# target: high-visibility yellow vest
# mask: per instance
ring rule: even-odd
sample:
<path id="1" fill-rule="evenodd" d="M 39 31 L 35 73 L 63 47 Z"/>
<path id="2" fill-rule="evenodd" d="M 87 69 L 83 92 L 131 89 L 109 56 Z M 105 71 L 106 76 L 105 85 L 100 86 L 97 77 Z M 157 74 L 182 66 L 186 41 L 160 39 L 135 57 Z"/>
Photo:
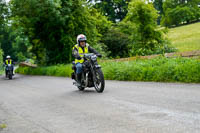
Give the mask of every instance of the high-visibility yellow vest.
<path id="1" fill-rule="evenodd" d="M 6 65 L 11 64 L 12 64 L 12 60 L 8 61 L 7 59 L 6 61 Z"/>
<path id="2" fill-rule="evenodd" d="M 86 46 L 84 48 L 84 52 L 83 49 L 77 44 L 72 48 L 74 49 L 75 47 L 78 51 L 78 55 L 79 54 L 81 58 L 82 56 L 83 58 L 84 54 L 88 53 L 88 48 L 89 44 L 86 43 Z M 78 63 L 83 63 L 84 61 L 84 59 L 79 59 L 81 60 L 75 59 L 75 64 Z"/>

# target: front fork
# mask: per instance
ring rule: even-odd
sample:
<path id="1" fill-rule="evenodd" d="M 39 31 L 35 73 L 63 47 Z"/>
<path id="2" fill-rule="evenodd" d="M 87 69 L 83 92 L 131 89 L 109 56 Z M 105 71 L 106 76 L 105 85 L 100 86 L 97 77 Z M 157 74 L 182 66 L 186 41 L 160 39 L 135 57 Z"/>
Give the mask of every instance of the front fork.
<path id="1" fill-rule="evenodd" d="M 84 85 L 84 87 L 87 87 L 88 85 L 88 78 L 89 72 L 85 72 L 87 73 L 82 73 L 82 80 L 80 81 L 83 81 Z"/>
<path id="2" fill-rule="evenodd" d="M 95 74 L 96 70 L 96 69 L 100 69 L 98 68 L 93 68 L 91 69 L 93 77 L 93 82 L 96 82 L 97 81 L 96 72 Z"/>

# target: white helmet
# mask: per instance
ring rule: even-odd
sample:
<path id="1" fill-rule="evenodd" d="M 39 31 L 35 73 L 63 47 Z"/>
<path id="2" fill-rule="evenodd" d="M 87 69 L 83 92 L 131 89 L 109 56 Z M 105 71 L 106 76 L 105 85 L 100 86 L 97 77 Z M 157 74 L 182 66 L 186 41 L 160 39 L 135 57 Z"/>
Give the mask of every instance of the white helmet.
<path id="1" fill-rule="evenodd" d="M 8 55 L 7 57 L 6 55 L 6 59 L 10 59 L 12 58 Z"/>
<path id="2" fill-rule="evenodd" d="M 81 34 L 77 36 L 77 42 L 79 45 L 81 41 L 85 41 L 86 43 L 87 39 L 86 36 L 83 34 Z"/>

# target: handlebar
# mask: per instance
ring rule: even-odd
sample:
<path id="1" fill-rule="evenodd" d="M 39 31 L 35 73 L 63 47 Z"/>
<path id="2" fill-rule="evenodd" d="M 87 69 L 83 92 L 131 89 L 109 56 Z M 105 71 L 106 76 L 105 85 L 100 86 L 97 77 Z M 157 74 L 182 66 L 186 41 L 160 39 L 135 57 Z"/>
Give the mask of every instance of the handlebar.
<path id="1" fill-rule="evenodd" d="M 100 54 L 88 53 L 87 54 L 83 54 L 84 56 L 84 58 L 89 58 L 91 56 L 96 55 L 96 56 L 101 58 L 103 56 Z"/>

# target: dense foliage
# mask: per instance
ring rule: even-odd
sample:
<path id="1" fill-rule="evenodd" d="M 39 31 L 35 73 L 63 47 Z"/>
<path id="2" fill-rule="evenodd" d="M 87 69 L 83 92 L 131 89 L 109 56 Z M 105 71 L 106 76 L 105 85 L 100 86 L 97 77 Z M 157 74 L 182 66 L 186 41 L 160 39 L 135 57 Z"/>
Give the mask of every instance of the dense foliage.
<path id="1" fill-rule="evenodd" d="M 175 51 L 170 47 L 170 43 L 166 37 L 166 30 L 162 30 L 156 25 L 159 23 L 161 15 L 163 16 L 162 23 L 167 26 L 178 25 L 187 22 L 189 23 L 193 21 L 198 20 L 199 16 L 198 0 L 183 1 L 175 0 L 156 0 L 152 2 L 143 0 L 109 0 L 105 1 L 101 0 L 25 0 L 10 0 L 9 4 L 4 1 L 6 0 L 0 0 L 0 47 L 3 51 L 5 56 L 10 55 L 16 61 L 23 61 L 29 59 L 33 59 L 38 65 L 52 65 L 57 64 L 70 63 L 73 59 L 71 51 L 76 42 L 77 35 L 82 33 L 86 35 L 89 44 L 100 52 L 104 57 L 113 58 L 127 57 L 137 55 L 144 55 L 157 54 Z"/>
<path id="2" fill-rule="evenodd" d="M 25 1 L 17 0 L 12 0 L 11 4 L 12 8 L 11 7 L 13 18 L 14 16 L 13 22 L 16 27 L 23 27 L 24 33 L 28 36 L 30 43 L 31 41 L 32 47 L 31 52 L 35 55 L 37 60 L 39 64 L 45 64 L 66 63 L 70 62 L 72 59 L 71 49 L 76 42 L 76 36 L 81 33 L 86 34 L 88 39 L 88 43 L 93 45 L 97 45 L 98 38 L 101 36 L 101 32 L 105 32 L 108 21 L 105 18 L 100 21 L 96 21 L 100 16 L 100 14 L 92 12 L 86 5 L 83 1 L 79 0 L 71 0 L 67 1 L 63 0 L 57 0 L 53 1 L 49 0 L 42 1 L 38 0 L 29 0 Z M 94 14 L 93 16 L 90 14 Z"/>
<path id="3" fill-rule="evenodd" d="M 163 4 L 163 11 L 164 13 L 162 19 L 162 24 L 169 27 L 170 26 L 177 26 L 181 24 L 188 23 L 189 23 L 200 20 L 200 8 L 198 7 L 200 3 L 200 0 L 166 0 Z"/>
<path id="4" fill-rule="evenodd" d="M 158 12 L 159 14 L 157 21 L 158 25 L 160 25 L 161 17 L 163 14 L 163 4 L 164 0 L 154 0 L 153 4 L 155 8 Z"/>
<path id="5" fill-rule="evenodd" d="M 125 18 L 120 22 L 114 25 L 110 29 L 105 35 L 105 36 L 101 41 L 107 46 L 107 50 L 109 53 L 108 55 L 115 58 L 118 57 L 127 57 L 137 55 L 142 55 L 159 54 L 167 52 L 172 52 L 176 50 L 170 47 L 170 43 L 166 37 L 165 35 L 167 31 L 168 30 L 159 30 L 157 24 L 157 19 L 158 15 L 156 9 L 154 8 L 152 3 L 148 3 L 148 4 L 141 0 L 136 0 L 138 1 L 133 1 L 129 3 L 129 4 L 128 12 Z"/>
<path id="6" fill-rule="evenodd" d="M 11 54 L 12 52 L 11 39 L 9 38 L 10 30 L 7 26 L 8 9 L 8 7 L 5 1 L 6 0 L 0 0 L 0 49 L 3 49 L 4 53 L 4 55 Z"/>
<path id="7" fill-rule="evenodd" d="M 110 62 L 102 64 L 104 73 L 106 79 L 122 80 L 139 81 L 149 81 L 180 82 L 192 82 L 199 83 L 200 81 L 200 65 L 199 60 L 195 59 L 174 58 L 171 59 L 167 58 L 159 57 L 161 58 L 157 58 L 149 60 L 139 60 L 128 62 Z"/>
<path id="8" fill-rule="evenodd" d="M 138 60 L 127 62 L 128 61 L 122 62 L 108 62 L 100 63 L 102 66 L 105 78 L 105 79 L 114 80 L 118 80 L 139 81 L 145 81 L 178 82 L 199 83 L 200 83 L 200 64 L 198 59 L 175 58 L 173 58 L 157 57 L 159 58 L 144 60 Z M 17 69 L 17 72 L 22 74 L 41 75 L 62 76 L 66 76 L 70 77 L 70 73 L 72 72 L 71 68 L 71 64 L 66 66 L 60 65 L 61 66 L 57 66 L 43 67 L 35 68 L 21 67 Z"/>
<path id="9" fill-rule="evenodd" d="M 132 44 L 131 54 L 134 55 L 145 55 L 162 53 L 174 51 L 169 47 L 169 42 L 165 36 L 165 30 L 158 29 L 157 22 L 156 24 L 158 15 L 156 10 L 151 3 L 147 4 L 143 1 L 142 0 L 138 0 L 130 3 L 129 4 L 128 13 L 126 17 L 123 21 L 122 25 L 127 25 L 128 23 L 131 31 L 132 29 L 132 32 L 125 30 L 130 36 Z"/>
<path id="10" fill-rule="evenodd" d="M 108 17 L 110 21 L 117 22 L 123 20 L 123 19 L 126 15 L 128 11 L 127 12 L 128 4 L 131 0 L 105 0 L 107 1 L 103 0 L 86 0 L 91 4 L 97 9 L 101 12 L 102 12 L 103 15 Z"/>
<path id="11" fill-rule="evenodd" d="M 129 35 L 125 34 L 118 29 L 113 27 L 113 28 L 108 31 L 104 36 L 101 41 L 106 45 L 106 50 L 108 54 L 109 57 L 115 57 L 113 58 L 124 57 L 128 57 L 131 49 Z"/>
<path id="12" fill-rule="evenodd" d="M 54 76 L 65 76 L 70 77 L 72 72 L 71 65 L 56 65 L 56 66 L 40 67 L 35 68 L 27 67 L 20 67 L 16 69 L 16 72 L 21 74 L 34 75 L 39 75 Z"/>

